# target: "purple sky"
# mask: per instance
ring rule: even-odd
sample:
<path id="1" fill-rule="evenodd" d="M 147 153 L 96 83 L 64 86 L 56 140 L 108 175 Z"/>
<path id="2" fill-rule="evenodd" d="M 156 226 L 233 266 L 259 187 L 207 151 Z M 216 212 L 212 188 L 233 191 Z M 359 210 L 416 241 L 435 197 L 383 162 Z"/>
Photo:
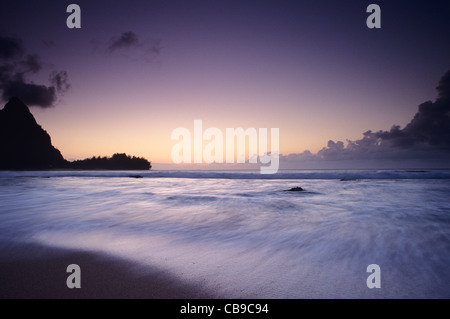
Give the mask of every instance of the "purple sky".
<path id="1" fill-rule="evenodd" d="M 175 142 L 170 139 L 171 131 L 179 126 L 193 130 L 193 120 L 200 119 L 205 127 L 216 127 L 224 131 L 229 127 L 280 128 L 280 152 L 285 156 L 292 154 L 289 167 L 303 168 L 305 150 L 315 153 L 330 146 L 329 141 L 361 140 L 365 131 L 389 131 L 394 124 L 403 128 L 412 120 L 420 104 L 437 98 L 436 85 L 450 67 L 450 7 L 447 1 L 344 1 L 189 1 L 46 1 L 16 1 L 2 5 L 0 16 L 0 37 L 19 40 L 24 52 L 13 61 L 18 65 L 29 54 L 38 54 L 41 68 L 38 72 L 27 72 L 23 80 L 29 83 L 51 86 L 56 74 L 65 70 L 70 88 L 59 90 L 50 108 L 35 106 L 31 109 L 37 120 L 51 135 L 53 143 L 67 159 L 85 158 L 94 155 L 109 156 L 118 151 L 145 157 L 155 163 L 171 163 L 170 152 Z M 82 29 L 67 29 L 66 24 L 66 6 L 75 2 L 81 7 Z M 371 2 L 381 6 L 381 29 L 368 29 L 366 25 L 366 8 Z M 411 166 L 428 166 L 428 160 L 412 145 L 410 153 L 400 153 L 412 159 Z M 425 149 L 441 158 L 448 158 L 450 142 Z M 381 164 L 383 156 L 369 158 L 371 165 Z M 360 153 L 355 152 L 354 157 L 359 162 Z"/>

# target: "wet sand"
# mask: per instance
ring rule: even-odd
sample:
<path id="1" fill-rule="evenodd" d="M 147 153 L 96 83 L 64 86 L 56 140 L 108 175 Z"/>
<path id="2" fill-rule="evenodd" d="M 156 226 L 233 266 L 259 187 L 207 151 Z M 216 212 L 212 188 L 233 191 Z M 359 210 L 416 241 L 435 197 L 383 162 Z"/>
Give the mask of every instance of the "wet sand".
<path id="1" fill-rule="evenodd" d="M 213 294 L 207 291 L 198 284 L 184 282 L 161 269 L 153 268 L 135 264 L 130 261 L 99 253 L 69 250 L 28 244 L 16 245 L 0 249 L 0 298 L 5 299 L 52 299 L 73 298 L 92 299 L 115 298 L 125 299 L 129 298 L 138 299 L 177 299 L 214 298 Z M 71 274 L 66 272 L 67 266 L 74 263 L 81 267 L 81 288 L 75 288 L 69 289 L 66 284 L 67 277 Z"/>

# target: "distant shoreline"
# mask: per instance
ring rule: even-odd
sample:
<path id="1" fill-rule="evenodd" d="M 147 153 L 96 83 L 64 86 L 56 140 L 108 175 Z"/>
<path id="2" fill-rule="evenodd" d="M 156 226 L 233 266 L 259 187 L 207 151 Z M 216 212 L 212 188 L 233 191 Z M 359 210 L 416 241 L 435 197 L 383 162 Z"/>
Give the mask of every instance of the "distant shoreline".
<path id="1" fill-rule="evenodd" d="M 4 172 L 8 171 L 15 172 L 27 172 L 31 171 L 42 172 L 62 172 L 67 171 L 72 172 L 78 172 L 87 171 L 85 172 L 94 171 L 113 171 L 111 172 L 118 171 L 154 171 L 150 169 L 76 169 L 64 168 L 58 169 L 60 168 L 56 168 L 54 169 L 0 169 L 0 172 Z"/>

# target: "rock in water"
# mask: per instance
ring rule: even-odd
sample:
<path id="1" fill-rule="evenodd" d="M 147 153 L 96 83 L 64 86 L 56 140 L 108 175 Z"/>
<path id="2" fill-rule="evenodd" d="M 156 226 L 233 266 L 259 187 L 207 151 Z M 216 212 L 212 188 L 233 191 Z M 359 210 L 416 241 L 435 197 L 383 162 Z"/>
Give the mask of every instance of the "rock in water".
<path id="1" fill-rule="evenodd" d="M 0 170 L 16 170 L 45 169 L 60 168 L 65 166 L 67 162 L 64 159 L 59 150 L 52 146 L 50 136 L 36 121 L 26 105 L 22 101 L 13 96 L 0 113 Z"/>
<path id="2" fill-rule="evenodd" d="M 286 191 L 293 191 L 297 192 L 300 191 L 304 191 L 304 189 L 300 187 L 293 187 L 295 188 L 291 188 L 288 190 Z"/>

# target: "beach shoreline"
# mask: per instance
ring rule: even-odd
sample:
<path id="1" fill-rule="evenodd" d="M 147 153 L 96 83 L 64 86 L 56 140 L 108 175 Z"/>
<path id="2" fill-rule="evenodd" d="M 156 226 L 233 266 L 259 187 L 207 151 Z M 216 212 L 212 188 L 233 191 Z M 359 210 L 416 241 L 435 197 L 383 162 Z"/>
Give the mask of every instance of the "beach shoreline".
<path id="1" fill-rule="evenodd" d="M 0 248 L 0 299 L 184 299 L 215 298 L 214 294 L 208 291 L 199 284 L 185 282 L 163 270 L 155 267 L 140 265 L 127 260 L 97 252 L 57 248 L 33 244 L 15 244 Z M 81 288 L 67 288 L 66 281 L 71 274 L 66 271 L 69 264 L 76 264 L 80 266 L 81 272 Z"/>

